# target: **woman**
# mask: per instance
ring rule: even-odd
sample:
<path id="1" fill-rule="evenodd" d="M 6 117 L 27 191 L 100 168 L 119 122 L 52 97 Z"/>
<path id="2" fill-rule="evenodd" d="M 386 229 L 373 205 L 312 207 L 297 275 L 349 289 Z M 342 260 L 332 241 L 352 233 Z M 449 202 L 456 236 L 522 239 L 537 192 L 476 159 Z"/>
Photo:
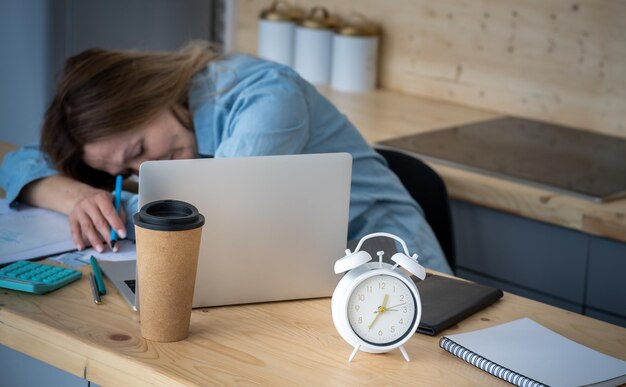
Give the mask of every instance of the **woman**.
<path id="1" fill-rule="evenodd" d="M 424 219 L 422 211 L 387 167 L 384 159 L 372 150 L 353 125 L 327 100 L 290 68 L 242 54 L 217 56 L 196 42 L 178 53 L 153 53 L 88 50 L 68 59 L 55 96 L 46 113 L 41 138 L 41 147 L 25 147 L 7 156 L 0 171 L 0 181 L 10 202 L 16 200 L 68 214 L 73 237 L 78 250 L 90 245 L 102 252 L 107 246 L 110 227 L 114 227 L 121 237 L 132 237 L 131 214 L 137 211 L 136 195 L 124 193 L 124 211 L 118 217 L 111 203 L 110 191 L 113 176 L 137 174 L 141 162 L 148 160 L 195 158 L 204 156 L 230 157 L 306 153 L 348 152 L 354 157 L 349 220 L 349 239 L 357 239 L 371 232 L 386 231 L 404 238 L 412 252 L 418 252 L 422 265 L 444 272 L 451 271 L 432 231 Z"/>

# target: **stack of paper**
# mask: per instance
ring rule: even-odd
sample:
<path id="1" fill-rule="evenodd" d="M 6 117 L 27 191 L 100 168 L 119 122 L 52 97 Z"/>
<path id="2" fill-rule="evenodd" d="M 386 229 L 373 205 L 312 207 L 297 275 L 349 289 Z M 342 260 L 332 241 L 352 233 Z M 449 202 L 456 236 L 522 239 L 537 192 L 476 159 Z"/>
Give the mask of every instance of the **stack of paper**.
<path id="1" fill-rule="evenodd" d="M 0 217 L 0 264 L 41 257 L 73 250 L 76 248 L 72 239 L 67 216 L 50 210 L 23 206 L 17 211 L 4 212 Z"/>

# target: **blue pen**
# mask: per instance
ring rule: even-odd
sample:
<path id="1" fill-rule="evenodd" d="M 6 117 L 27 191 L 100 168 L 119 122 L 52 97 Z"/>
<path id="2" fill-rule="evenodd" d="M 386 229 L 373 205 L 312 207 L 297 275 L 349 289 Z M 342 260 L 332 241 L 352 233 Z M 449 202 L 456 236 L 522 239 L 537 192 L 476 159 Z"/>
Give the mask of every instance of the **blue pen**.
<path id="1" fill-rule="evenodd" d="M 114 198 L 115 210 L 119 216 L 120 211 L 121 199 L 121 195 L 122 183 L 123 179 L 121 175 L 117 175 L 116 180 L 115 193 Z M 111 238 L 111 247 L 114 248 L 116 244 L 117 238 L 117 234 L 114 228 L 111 226 L 110 240 Z"/>

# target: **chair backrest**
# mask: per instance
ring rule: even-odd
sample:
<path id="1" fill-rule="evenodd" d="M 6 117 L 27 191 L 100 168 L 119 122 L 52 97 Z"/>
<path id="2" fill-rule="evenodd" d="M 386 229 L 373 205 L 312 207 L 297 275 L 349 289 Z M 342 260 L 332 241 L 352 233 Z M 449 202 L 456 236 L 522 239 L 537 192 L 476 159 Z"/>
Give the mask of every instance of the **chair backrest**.
<path id="1" fill-rule="evenodd" d="M 455 270 L 455 250 L 451 212 L 448 194 L 444 181 L 433 169 L 416 157 L 396 150 L 378 148 L 375 150 L 385 158 L 391 170 L 397 175 L 408 192 L 423 209 L 427 221 L 433 230 L 453 271 Z"/>

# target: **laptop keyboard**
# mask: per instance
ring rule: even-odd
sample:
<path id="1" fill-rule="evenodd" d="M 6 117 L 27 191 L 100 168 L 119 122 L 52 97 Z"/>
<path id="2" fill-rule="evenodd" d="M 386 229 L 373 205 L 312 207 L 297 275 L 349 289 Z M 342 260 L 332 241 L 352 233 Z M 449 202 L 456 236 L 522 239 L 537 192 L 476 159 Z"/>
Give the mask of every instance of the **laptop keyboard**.
<path id="1" fill-rule="evenodd" d="M 135 293 L 135 284 L 136 280 L 125 280 L 126 285 L 128 286 L 133 293 Z"/>

